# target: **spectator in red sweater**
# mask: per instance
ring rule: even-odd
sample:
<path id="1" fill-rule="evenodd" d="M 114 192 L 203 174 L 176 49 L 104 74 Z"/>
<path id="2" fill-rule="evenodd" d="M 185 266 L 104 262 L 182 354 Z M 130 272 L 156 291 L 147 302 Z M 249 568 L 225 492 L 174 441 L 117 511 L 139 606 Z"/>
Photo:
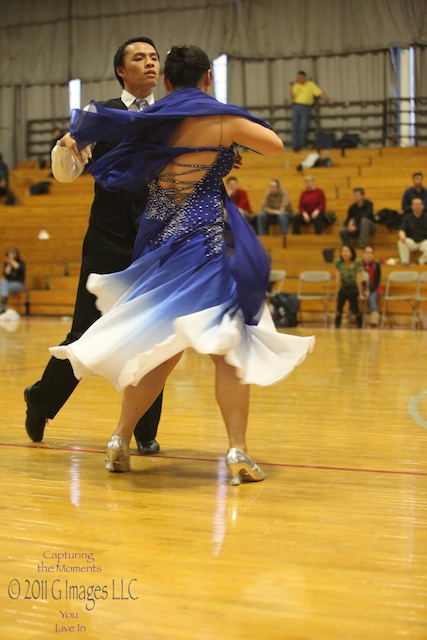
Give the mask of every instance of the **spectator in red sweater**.
<path id="1" fill-rule="evenodd" d="M 325 195 L 322 189 L 316 188 L 313 176 L 305 176 L 304 180 L 305 184 L 305 189 L 301 194 L 299 202 L 299 213 L 294 216 L 293 221 L 293 234 L 301 234 L 301 224 L 309 224 L 313 222 L 316 234 L 322 234 L 325 217 L 326 200 Z"/>
<path id="2" fill-rule="evenodd" d="M 230 198 L 235 204 L 241 213 L 252 226 L 253 224 L 253 217 L 252 210 L 250 205 L 247 191 L 239 188 L 237 177 L 231 176 L 226 180 L 227 192 Z"/>

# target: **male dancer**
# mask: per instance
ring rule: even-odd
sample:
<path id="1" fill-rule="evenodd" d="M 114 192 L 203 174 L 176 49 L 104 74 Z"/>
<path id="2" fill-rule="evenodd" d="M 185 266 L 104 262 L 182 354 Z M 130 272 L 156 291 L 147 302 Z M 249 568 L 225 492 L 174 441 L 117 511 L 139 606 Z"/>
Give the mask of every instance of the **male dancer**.
<path id="1" fill-rule="evenodd" d="M 86 290 L 86 282 L 90 272 L 104 274 L 123 270 L 129 266 L 136 233 L 135 220 L 145 207 L 148 193 L 146 188 L 133 194 L 124 190 L 117 192 L 108 192 L 95 182 L 95 193 L 89 220 L 89 226 L 83 244 L 81 270 L 71 330 L 62 344 L 69 344 L 77 339 L 101 316 L 95 305 L 95 297 Z M 115 74 L 123 89 L 121 97 L 100 103 L 107 107 L 137 111 L 154 102 L 152 91 L 158 81 L 160 68 L 159 57 L 153 41 L 145 37 L 136 37 L 128 40 L 119 47 L 114 58 Z M 78 384 L 68 360 L 62 360 L 52 357 L 39 381 L 25 389 L 24 396 L 27 406 L 25 426 L 29 436 L 35 443 L 42 440 L 47 420 L 53 418 L 65 403 Z M 79 176 L 91 158 L 95 160 L 113 148 L 116 143 L 97 143 L 93 148 L 89 146 L 79 151 L 75 140 L 67 133 L 57 143 L 52 152 L 52 174 L 61 182 L 71 182 Z M 162 402 L 162 393 L 136 426 L 134 433 L 139 454 L 153 454 L 160 450 L 156 437 Z"/>

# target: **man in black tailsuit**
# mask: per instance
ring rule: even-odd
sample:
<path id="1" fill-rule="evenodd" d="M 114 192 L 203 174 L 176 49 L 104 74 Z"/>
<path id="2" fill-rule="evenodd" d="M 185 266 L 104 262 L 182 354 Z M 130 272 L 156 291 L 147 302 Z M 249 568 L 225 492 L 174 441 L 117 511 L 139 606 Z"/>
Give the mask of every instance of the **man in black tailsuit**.
<path id="1" fill-rule="evenodd" d="M 136 218 L 144 210 L 148 194 L 146 188 L 134 194 L 127 191 L 108 192 L 95 182 L 95 193 L 89 220 L 89 225 L 83 244 L 81 270 L 71 330 L 62 344 L 69 344 L 77 339 L 101 316 L 95 305 L 95 296 L 87 291 L 86 282 L 90 273 L 105 274 L 123 270 L 129 266 L 136 234 Z M 154 102 L 152 91 L 158 80 L 160 67 L 158 54 L 152 41 L 145 37 L 137 37 L 129 40 L 119 47 L 114 58 L 115 74 L 123 89 L 121 97 L 100 103 L 106 107 L 137 111 Z M 66 402 L 78 384 L 68 360 L 61 360 L 51 357 L 40 381 L 24 389 L 24 396 L 27 406 L 25 427 L 31 440 L 39 443 L 43 438 L 45 425 L 48 419 L 52 419 Z M 114 147 L 116 143 L 100 142 L 79 151 L 75 141 L 68 132 L 57 143 L 52 152 L 52 174 L 61 182 L 71 182 L 79 176 L 90 159 L 96 160 Z M 157 453 L 160 449 L 156 437 L 162 402 L 162 393 L 136 426 L 134 433 L 139 454 Z"/>

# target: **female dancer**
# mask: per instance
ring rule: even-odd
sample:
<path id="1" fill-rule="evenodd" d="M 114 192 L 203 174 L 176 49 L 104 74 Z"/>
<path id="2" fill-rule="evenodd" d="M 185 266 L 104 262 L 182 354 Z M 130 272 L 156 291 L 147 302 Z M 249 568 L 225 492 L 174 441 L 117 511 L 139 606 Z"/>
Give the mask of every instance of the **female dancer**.
<path id="1" fill-rule="evenodd" d="M 112 471 L 130 470 L 129 444 L 135 423 L 158 395 L 186 347 L 211 355 L 216 367 L 216 397 L 226 426 L 230 447 L 225 460 L 232 474 L 232 483 L 263 480 L 264 474 L 248 455 L 245 437 L 248 417 L 250 383 L 269 385 L 285 377 L 310 351 L 315 339 L 277 334 L 265 303 L 265 294 L 268 282 L 269 260 L 252 230 L 227 196 L 222 180 L 234 164 L 233 142 L 265 154 L 275 154 L 283 149 L 282 141 L 265 123 L 239 108 L 222 104 L 210 97 L 211 75 L 209 59 L 197 46 L 172 47 L 165 62 L 165 85 L 171 94 L 140 113 L 120 112 L 93 105 L 94 112 L 77 112 L 71 129 L 82 148 L 88 140 L 121 139 L 121 143 L 93 165 L 92 173 L 105 188 L 135 190 L 145 181 L 149 182 L 149 200 L 145 211 L 140 217 L 133 264 L 123 272 L 104 276 L 91 274 L 87 288 L 97 296 L 98 307 L 105 314 L 73 345 L 51 348 L 53 355 L 70 360 L 77 378 L 90 374 L 104 375 L 119 389 L 125 389 L 119 423 L 107 447 L 107 469 Z M 232 247 L 225 242 L 224 205 L 232 235 Z"/>

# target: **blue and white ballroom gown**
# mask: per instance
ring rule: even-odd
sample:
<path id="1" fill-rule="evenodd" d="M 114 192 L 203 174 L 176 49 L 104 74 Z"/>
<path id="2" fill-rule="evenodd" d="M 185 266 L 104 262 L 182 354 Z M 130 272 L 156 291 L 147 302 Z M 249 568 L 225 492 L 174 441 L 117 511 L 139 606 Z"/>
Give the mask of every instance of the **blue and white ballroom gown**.
<path id="1" fill-rule="evenodd" d="M 277 333 L 265 300 L 270 265 L 268 257 L 255 234 L 225 192 L 223 179 L 234 165 L 234 148 L 202 148 L 217 151 L 217 158 L 181 203 L 170 199 L 158 181 L 168 179 L 161 171 L 179 155 L 180 178 L 185 179 L 188 173 L 205 169 L 205 165 L 185 164 L 185 152 L 194 153 L 195 148 L 173 149 L 164 145 L 172 130 L 183 118 L 233 112 L 260 122 L 245 111 L 219 103 L 197 89 L 184 89 L 168 96 L 140 114 L 106 109 L 94 104 L 95 113 L 77 112 L 77 125 L 72 134 L 85 146 L 85 141 L 121 137 L 123 142 L 93 165 L 92 172 L 105 189 L 140 188 L 144 180 L 149 180 L 149 196 L 147 206 L 140 218 L 132 265 L 124 271 L 107 275 L 91 274 L 86 287 L 97 297 L 97 306 L 103 315 L 73 344 L 49 348 L 54 357 L 70 360 L 76 379 L 88 375 L 103 375 L 119 390 L 138 383 L 142 377 L 160 364 L 190 346 L 199 353 L 223 355 L 228 363 L 234 366 L 242 383 L 264 385 L 273 384 L 286 377 L 314 346 L 314 338 Z M 231 244 L 228 239 L 228 228 L 232 235 Z M 224 218 L 224 206 L 227 212 L 227 223 Z"/>

